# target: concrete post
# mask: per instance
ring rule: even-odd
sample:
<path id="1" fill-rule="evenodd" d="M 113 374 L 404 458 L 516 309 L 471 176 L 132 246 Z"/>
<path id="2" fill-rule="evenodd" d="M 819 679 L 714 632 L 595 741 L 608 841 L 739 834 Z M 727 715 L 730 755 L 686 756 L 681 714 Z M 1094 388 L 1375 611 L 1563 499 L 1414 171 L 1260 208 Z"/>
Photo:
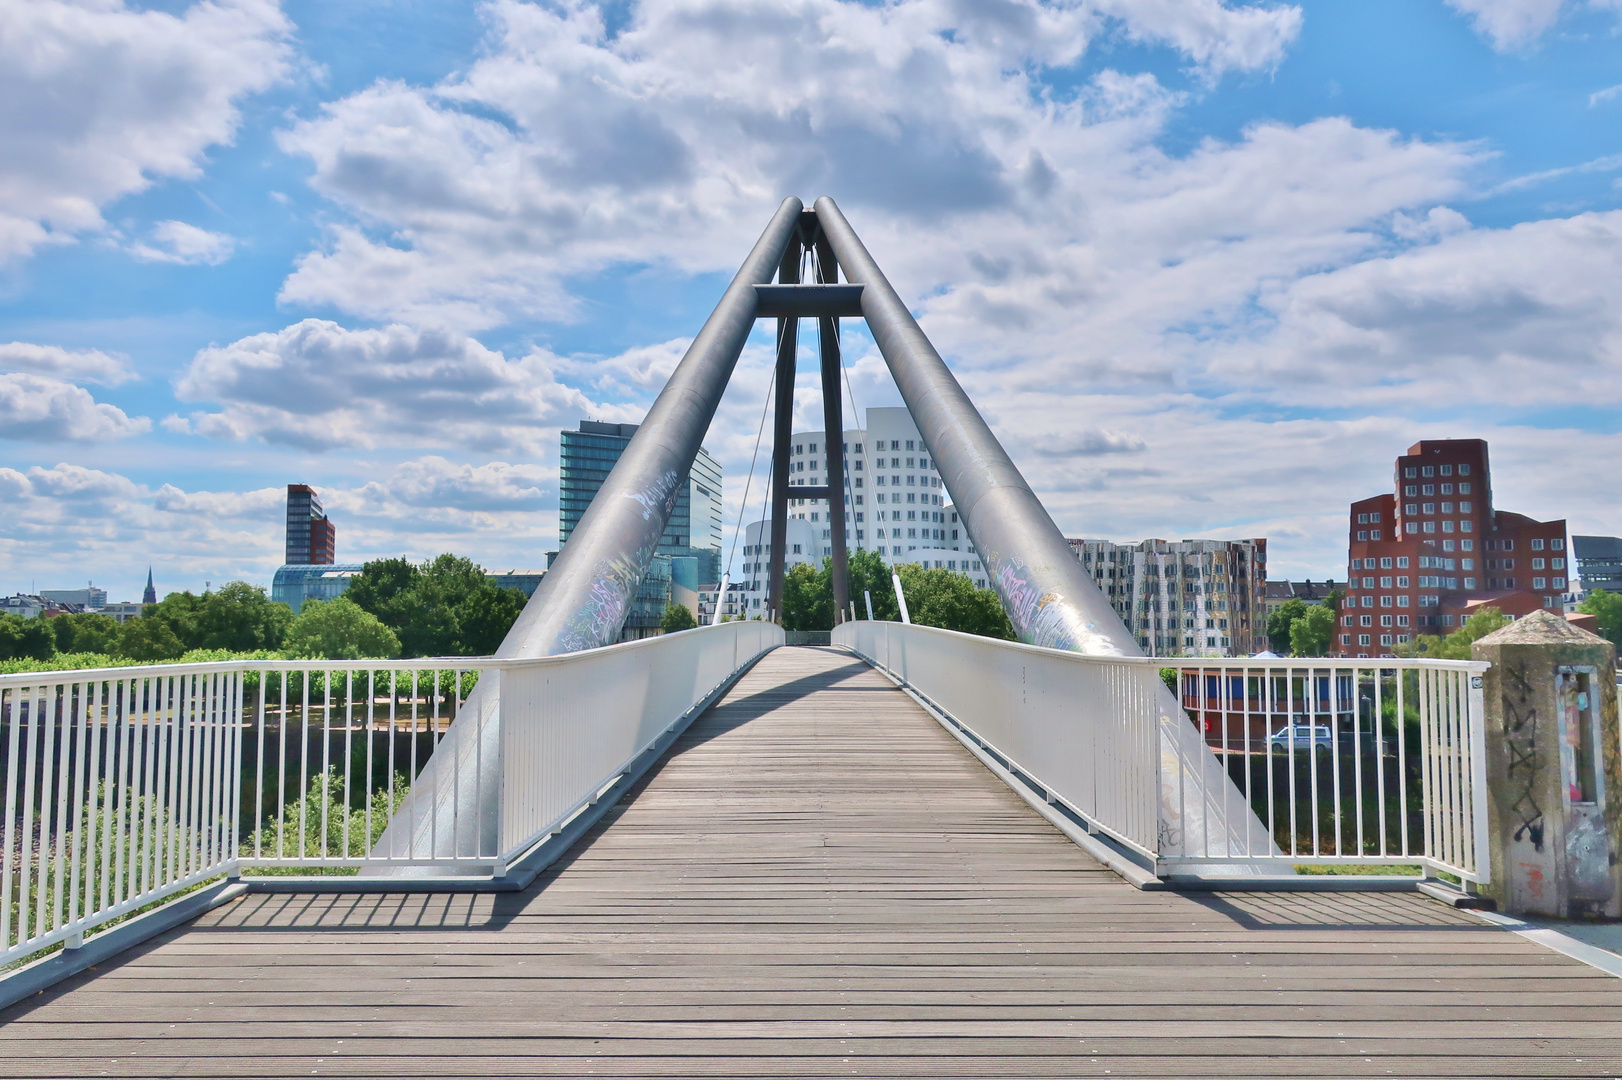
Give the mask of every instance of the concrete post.
<path id="1" fill-rule="evenodd" d="M 1617 864 L 1622 833 L 1622 790 L 1609 791 L 1622 777 L 1615 670 L 1616 650 L 1609 642 L 1549 612 L 1537 612 L 1477 641 L 1472 655 L 1493 665 L 1484 678 L 1491 882 L 1482 888 L 1505 912 L 1566 918 L 1622 915 L 1622 867 Z"/>

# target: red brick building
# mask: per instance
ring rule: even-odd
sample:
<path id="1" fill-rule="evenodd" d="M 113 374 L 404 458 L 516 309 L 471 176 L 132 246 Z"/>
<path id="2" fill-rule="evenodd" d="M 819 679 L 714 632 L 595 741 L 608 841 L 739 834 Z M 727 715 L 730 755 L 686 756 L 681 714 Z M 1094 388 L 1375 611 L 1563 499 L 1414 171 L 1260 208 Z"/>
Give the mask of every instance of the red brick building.
<path id="1" fill-rule="evenodd" d="M 1487 443 L 1482 440 L 1425 440 L 1414 445 L 1395 463 L 1394 492 L 1353 503 L 1350 508 L 1348 582 L 1333 651 L 1338 656 L 1371 657 L 1393 655 L 1397 646 L 1409 644 L 1415 634 L 1445 634 L 1462 623 L 1469 611 L 1484 601 L 1516 615 L 1541 607 L 1559 612 L 1568 577 L 1565 521 L 1539 522 L 1525 516 L 1493 509 Z"/>

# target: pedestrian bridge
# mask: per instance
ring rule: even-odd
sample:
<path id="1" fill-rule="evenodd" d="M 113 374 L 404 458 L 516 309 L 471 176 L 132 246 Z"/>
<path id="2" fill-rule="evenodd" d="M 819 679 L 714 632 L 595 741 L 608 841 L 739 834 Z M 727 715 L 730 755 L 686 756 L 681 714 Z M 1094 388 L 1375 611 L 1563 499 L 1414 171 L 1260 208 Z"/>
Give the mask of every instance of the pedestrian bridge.
<path id="1" fill-rule="evenodd" d="M 1611 1076 L 1622 1068 L 1622 981 L 1414 892 L 1184 892 L 1136 888 L 1083 849 L 976 755 L 960 733 L 868 663 L 841 649 L 774 648 L 751 665 L 574 844 L 519 892 L 253 890 L 0 1014 L 0 1075 L 9 1076 L 1427 1076 Z"/>

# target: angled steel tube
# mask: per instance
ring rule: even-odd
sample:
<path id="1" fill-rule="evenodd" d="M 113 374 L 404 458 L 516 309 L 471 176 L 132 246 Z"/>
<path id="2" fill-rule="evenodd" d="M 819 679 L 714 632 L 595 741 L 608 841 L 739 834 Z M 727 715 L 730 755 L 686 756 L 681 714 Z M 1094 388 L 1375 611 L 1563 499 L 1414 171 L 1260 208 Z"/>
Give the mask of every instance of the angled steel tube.
<path id="1" fill-rule="evenodd" d="M 680 482 L 690 469 L 756 318 L 755 285 L 769 282 L 796 231 L 802 207 L 800 199 L 785 199 L 671 377 L 496 655 L 529 657 L 569 653 L 615 642 L 627 617 L 630 599 L 638 586 L 678 499 Z"/>
<path id="2" fill-rule="evenodd" d="M 826 195 L 814 203 L 818 221 L 848 281 L 863 285 L 862 312 L 918 429 L 935 460 L 954 505 L 1021 640 L 1033 644 L 1099 655 L 1142 656 L 1138 645 L 1109 604 L 945 364 L 834 203 Z"/>
<path id="3" fill-rule="evenodd" d="M 632 597 L 648 567 L 678 496 L 756 319 L 755 285 L 769 282 L 798 233 L 803 204 L 795 197 L 785 199 L 676 369 L 544 579 L 496 652 L 497 657 L 536 657 L 569 653 L 612 644 L 621 632 Z M 437 836 L 449 836 L 459 845 L 465 835 L 474 851 L 495 853 L 499 846 L 502 726 L 498 679 L 486 679 L 475 688 L 414 784 L 403 811 L 394 817 L 373 850 L 433 854 Z M 387 863 L 368 863 L 362 872 L 382 876 L 437 876 L 440 871 L 408 869 Z M 480 792 L 479 805 L 467 808 L 455 797 L 458 790 Z"/>

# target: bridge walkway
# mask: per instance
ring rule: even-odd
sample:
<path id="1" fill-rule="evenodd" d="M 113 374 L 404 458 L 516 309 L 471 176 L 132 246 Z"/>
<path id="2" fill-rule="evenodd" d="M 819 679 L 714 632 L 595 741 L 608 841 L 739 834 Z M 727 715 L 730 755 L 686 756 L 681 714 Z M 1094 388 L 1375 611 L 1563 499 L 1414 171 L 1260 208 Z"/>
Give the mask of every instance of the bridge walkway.
<path id="1" fill-rule="evenodd" d="M 675 1077 L 945 1076 L 1622 1076 L 1622 981 L 1412 894 L 1194 896 L 1136 891 L 1094 862 L 1013 795 L 907 697 L 865 666 L 832 649 L 775 651 L 686 733 L 671 756 L 566 859 L 524 893 L 495 896 L 250 896 L 0 1016 L 0 1076 L 622 1076 Z"/>

